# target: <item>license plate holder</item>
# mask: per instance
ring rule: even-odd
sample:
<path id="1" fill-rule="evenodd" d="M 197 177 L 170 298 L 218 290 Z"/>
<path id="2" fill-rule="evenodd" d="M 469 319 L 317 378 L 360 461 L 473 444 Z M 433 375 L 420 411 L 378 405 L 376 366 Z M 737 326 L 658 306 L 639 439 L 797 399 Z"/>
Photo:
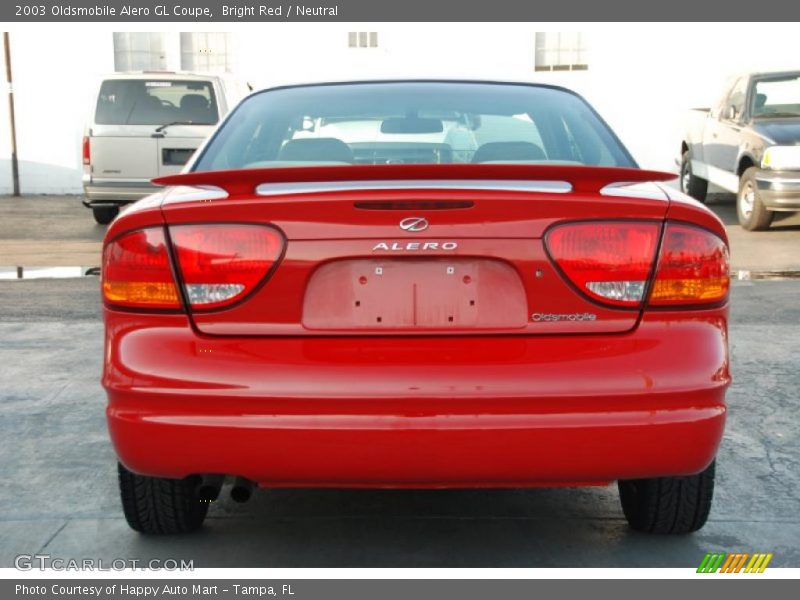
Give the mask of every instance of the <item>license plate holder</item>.
<path id="1" fill-rule="evenodd" d="M 322 266 L 313 274 L 306 291 L 303 314 L 303 325 L 310 329 L 361 329 L 430 330 L 521 328 L 527 324 L 527 304 L 522 283 L 516 270 L 506 262 L 494 259 L 443 258 L 411 259 L 364 259 L 335 261 Z"/>

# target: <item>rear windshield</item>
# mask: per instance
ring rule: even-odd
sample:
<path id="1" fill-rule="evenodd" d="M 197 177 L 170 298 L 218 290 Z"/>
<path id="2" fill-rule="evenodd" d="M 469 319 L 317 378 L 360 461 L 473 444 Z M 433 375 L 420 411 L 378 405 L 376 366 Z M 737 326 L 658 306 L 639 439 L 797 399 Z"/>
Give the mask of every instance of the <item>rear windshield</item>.
<path id="1" fill-rule="evenodd" d="M 506 84 L 426 82 L 389 82 L 308 86 L 271 90 L 248 97 L 209 143 L 193 170 L 203 170 L 332 164 L 524 163 L 557 163 L 611 166 L 635 166 L 633 159 L 594 111 L 579 96 L 554 88 Z"/>
<path id="2" fill-rule="evenodd" d="M 160 125 L 175 122 L 212 125 L 218 121 L 218 109 L 211 82 L 176 80 L 145 80 L 121 79 L 104 81 L 101 87 L 96 108 L 95 123 L 114 125 Z"/>

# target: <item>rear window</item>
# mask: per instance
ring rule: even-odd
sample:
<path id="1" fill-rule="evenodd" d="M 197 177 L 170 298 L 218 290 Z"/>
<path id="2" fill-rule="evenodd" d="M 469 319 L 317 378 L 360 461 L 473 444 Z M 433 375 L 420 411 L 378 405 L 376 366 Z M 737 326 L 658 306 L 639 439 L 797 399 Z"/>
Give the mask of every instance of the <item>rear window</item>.
<path id="1" fill-rule="evenodd" d="M 529 85 L 441 82 L 385 82 L 304 86 L 270 90 L 248 97 L 215 135 L 194 168 L 200 170 L 336 164 L 524 163 L 557 163 L 611 166 L 636 166 L 632 158 L 602 120 L 580 97 L 561 89 Z"/>
<path id="2" fill-rule="evenodd" d="M 96 109 L 95 123 L 114 125 L 161 125 L 169 123 L 214 124 L 218 121 L 218 110 L 212 84 L 204 81 L 119 79 L 121 80 L 105 80 L 101 86 Z"/>

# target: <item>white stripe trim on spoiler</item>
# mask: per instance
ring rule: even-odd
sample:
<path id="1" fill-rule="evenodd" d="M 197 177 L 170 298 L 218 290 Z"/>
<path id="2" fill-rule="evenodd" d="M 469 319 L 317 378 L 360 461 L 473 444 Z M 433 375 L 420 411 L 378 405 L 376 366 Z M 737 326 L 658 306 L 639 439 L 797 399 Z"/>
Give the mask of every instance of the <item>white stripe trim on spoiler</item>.
<path id="1" fill-rule="evenodd" d="M 256 194 L 263 196 L 348 191 L 410 189 L 485 190 L 563 193 L 568 193 L 572 191 L 572 185 L 564 181 L 537 181 L 501 180 L 367 180 L 363 181 L 276 183 L 262 183 L 256 187 Z"/>

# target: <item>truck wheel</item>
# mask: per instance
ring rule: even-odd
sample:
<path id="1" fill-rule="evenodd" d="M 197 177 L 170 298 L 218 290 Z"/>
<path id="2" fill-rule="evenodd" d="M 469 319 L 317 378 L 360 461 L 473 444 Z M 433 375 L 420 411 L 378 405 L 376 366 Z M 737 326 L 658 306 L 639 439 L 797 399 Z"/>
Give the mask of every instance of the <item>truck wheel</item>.
<path id="1" fill-rule="evenodd" d="M 119 484 L 124 514 L 129 526 L 136 531 L 147 534 L 172 534 L 189 532 L 198 529 L 202 524 L 206 516 L 209 504 L 200 500 L 196 492 L 197 484 L 191 477 L 179 480 L 142 476 L 133 473 L 118 463 Z"/>
<path id="2" fill-rule="evenodd" d="M 773 219 L 774 213 L 766 208 L 761 200 L 755 177 L 757 171 L 756 167 L 750 167 L 741 175 L 737 199 L 737 214 L 740 225 L 748 231 L 762 231 L 768 229 Z"/>
<path id="3" fill-rule="evenodd" d="M 714 484 L 715 463 L 713 462 L 706 470 L 696 475 L 619 481 L 618 485 L 623 512 L 631 528 L 648 533 L 665 534 L 682 534 L 697 531 L 705 524 L 711 507 Z"/>
<path id="4" fill-rule="evenodd" d="M 680 183 L 681 191 L 701 202 L 705 202 L 707 193 L 708 181 L 698 177 L 693 174 L 691 168 L 691 160 L 689 150 L 682 154 L 680 178 Z"/>
<path id="5" fill-rule="evenodd" d="M 92 210 L 95 221 L 99 224 L 105 225 L 110 223 L 117 215 L 119 211 L 119 207 L 93 207 Z"/>

